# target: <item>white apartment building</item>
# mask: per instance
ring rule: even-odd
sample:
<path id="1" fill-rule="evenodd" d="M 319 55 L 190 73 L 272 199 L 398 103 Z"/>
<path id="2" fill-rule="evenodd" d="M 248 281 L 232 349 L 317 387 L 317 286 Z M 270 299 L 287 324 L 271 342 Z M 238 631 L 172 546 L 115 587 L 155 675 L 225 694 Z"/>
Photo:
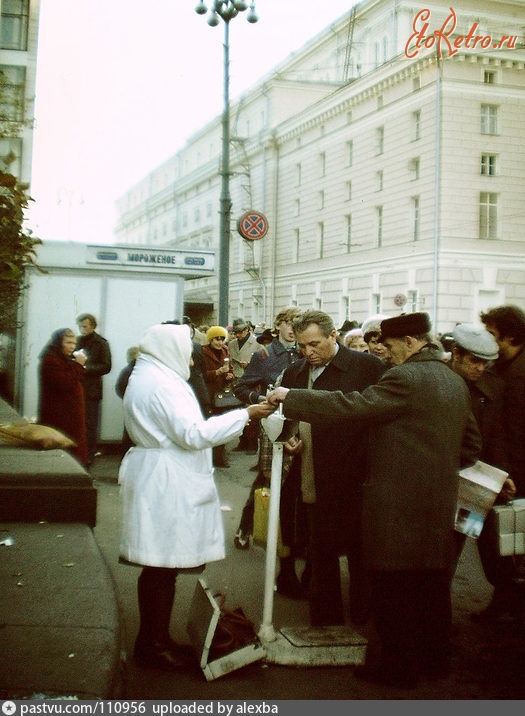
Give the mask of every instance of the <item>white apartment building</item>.
<path id="1" fill-rule="evenodd" d="M 229 316 L 269 322 L 280 308 L 290 304 L 327 311 L 339 326 L 348 318 L 361 321 L 376 311 L 390 315 L 417 310 L 429 311 L 436 331 L 449 331 L 457 321 L 477 321 L 481 309 L 507 302 L 525 307 L 525 9 L 524 0 L 459 0 L 451 7 L 451 0 L 364 0 L 265 77 L 231 106 L 230 190 L 232 201 L 229 290 Z M 219 247 L 221 116 L 196 133 L 189 142 L 118 201 L 119 221 L 116 232 L 118 243 L 209 249 Z M 197 323 L 216 319 L 218 285 L 216 276 L 185 282 L 185 311 Z M 250 210 L 262 212 L 268 220 L 269 232 L 259 241 L 243 240 L 237 230 L 237 219 Z"/>
<path id="2" fill-rule="evenodd" d="M 17 177 L 21 182 L 29 184 L 31 177 L 34 105 L 36 77 L 39 14 L 40 0 L 0 0 L 0 169 Z"/>

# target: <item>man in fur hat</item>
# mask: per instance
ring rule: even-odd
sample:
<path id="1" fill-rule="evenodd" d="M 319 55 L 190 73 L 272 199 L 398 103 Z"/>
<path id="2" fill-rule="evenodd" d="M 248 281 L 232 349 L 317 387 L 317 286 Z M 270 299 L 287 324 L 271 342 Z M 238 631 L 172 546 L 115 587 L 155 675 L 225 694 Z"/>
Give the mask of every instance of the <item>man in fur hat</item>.
<path id="1" fill-rule="evenodd" d="M 470 395 L 465 382 L 442 361 L 442 349 L 433 343 L 429 315 L 412 312 L 381 321 L 381 339 L 389 350 L 392 365 L 375 384 L 359 392 L 321 391 L 278 388 L 266 398 L 275 405 L 282 401 L 285 417 L 324 425 L 350 419 L 357 425 L 369 426 L 370 434 L 366 482 L 363 487 L 363 532 L 364 548 L 372 586 L 372 610 L 382 652 L 374 665 L 370 645 L 365 666 L 355 668 L 355 675 L 368 681 L 406 688 L 415 688 L 420 678 L 440 678 L 448 675 L 451 661 L 451 616 L 450 567 L 454 551 L 454 521 L 456 510 L 459 467 L 475 463 L 481 448 L 480 434 L 471 411 Z"/>

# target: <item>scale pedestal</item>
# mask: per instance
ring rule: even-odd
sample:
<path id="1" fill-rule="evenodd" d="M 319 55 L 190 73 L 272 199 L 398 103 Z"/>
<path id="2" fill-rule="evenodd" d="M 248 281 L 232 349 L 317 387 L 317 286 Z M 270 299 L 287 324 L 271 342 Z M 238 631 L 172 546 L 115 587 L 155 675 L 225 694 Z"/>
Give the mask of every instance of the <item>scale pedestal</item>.
<path id="1" fill-rule="evenodd" d="M 258 636 L 265 652 L 265 660 L 270 663 L 285 665 L 312 666 L 330 666 L 359 665 L 364 663 L 366 657 L 367 639 L 352 628 L 344 626 L 310 627 L 287 627 L 276 630 L 273 625 L 273 609 L 275 574 L 277 562 L 277 554 L 282 465 L 283 461 L 283 444 L 286 440 L 285 420 L 281 404 L 278 411 L 261 420 L 262 426 L 273 444 L 266 554 L 265 581 L 263 617 Z"/>

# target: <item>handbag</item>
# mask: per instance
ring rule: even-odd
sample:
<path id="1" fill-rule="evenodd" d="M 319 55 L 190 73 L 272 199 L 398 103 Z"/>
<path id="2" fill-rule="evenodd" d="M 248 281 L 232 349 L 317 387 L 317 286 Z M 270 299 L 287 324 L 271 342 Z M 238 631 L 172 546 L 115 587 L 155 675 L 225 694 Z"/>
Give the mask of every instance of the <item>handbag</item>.
<path id="1" fill-rule="evenodd" d="M 255 545 L 266 549 L 267 543 L 270 494 L 269 487 L 264 487 L 254 490 L 254 500 L 253 541 Z M 283 545 L 280 526 L 279 524 L 278 535 L 277 555 L 282 558 L 290 556 L 291 551 L 288 546 Z"/>
<path id="2" fill-rule="evenodd" d="M 246 615 L 241 607 L 230 610 L 224 607 L 224 603 L 226 598 L 224 594 L 219 593 L 214 595 L 220 607 L 221 611 L 220 615 L 210 648 L 210 659 L 214 660 L 231 652 L 252 643 L 258 643 L 258 637 L 256 633 L 254 624 Z"/>
<path id="3" fill-rule="evenodd" d="M 217 410 L 231 410 L 237 408 L 243 407 L 244 403 L 238 399 L 230 388 L 226 388 L 216 392 L 213 397 L 213 407 Z"/>

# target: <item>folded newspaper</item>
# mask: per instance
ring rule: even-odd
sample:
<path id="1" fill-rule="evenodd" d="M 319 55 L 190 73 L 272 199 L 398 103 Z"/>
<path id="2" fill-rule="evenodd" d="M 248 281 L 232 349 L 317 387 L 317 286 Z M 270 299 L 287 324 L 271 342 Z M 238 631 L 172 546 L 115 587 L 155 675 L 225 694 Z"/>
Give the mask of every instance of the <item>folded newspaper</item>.
<path id="1" fill-rule="evenodd" d="M 485 519 L 492 507 L 508 476 L 507 472 L 478 460 L 474 465 L 459 471 L 459 478 L 458 501 L 455 522 L 455 530 L 469 536 L 477 539 L 481 533 Z"/>

